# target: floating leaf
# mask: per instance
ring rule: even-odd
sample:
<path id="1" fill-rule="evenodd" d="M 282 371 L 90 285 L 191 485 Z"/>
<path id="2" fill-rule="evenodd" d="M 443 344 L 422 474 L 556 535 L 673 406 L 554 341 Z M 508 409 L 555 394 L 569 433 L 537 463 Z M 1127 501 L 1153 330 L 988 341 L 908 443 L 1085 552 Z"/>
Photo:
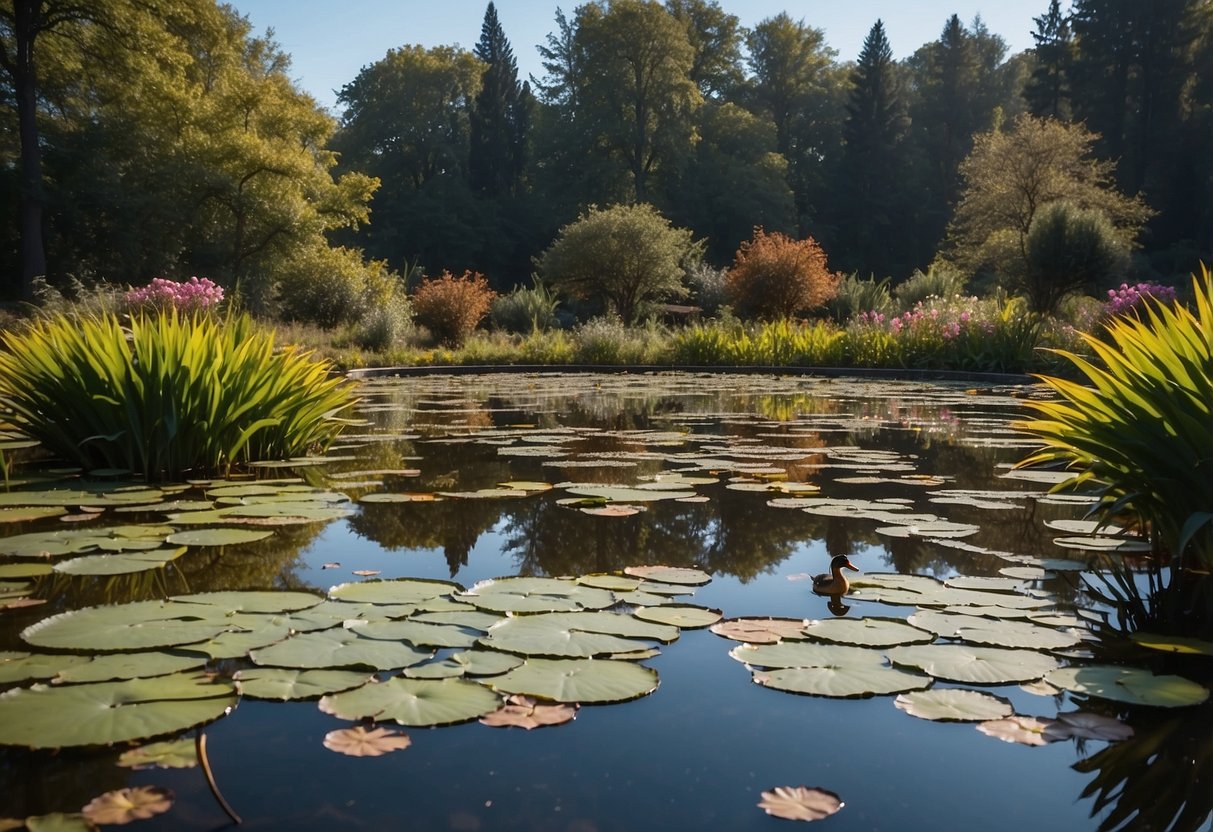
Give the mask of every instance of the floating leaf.
<path id="1" fill-rule="evenodd" d="M 354 667 L 366 667 L 378 670 L 391 670 L 416 664 L 433 656 L 432 652 L 405 643 L 363 638 L 355 630 L 340 629 L 297 634 L 264 648 L 252 651 L 249 656 L 257 665 L 294 668 L 323 669 Z"/>
<path id="2" fill-rule="evenodd" d="M 980 732 L 1004 741 L 1031 746 L 1043 746 L 1058 738 L 1048 732 L 1054 721 L 1027 716 L 1015 715 L 1007 718 L 983 722 L 976 726 Z"/>
<path id="3" fill-rule="evenodd" d="M 493 612 L 509 613 L 569 612 L 581 610 L 598 610 L 611 606 L 617 601 L 610 591 L 580 585 L 573 581 L 553 578 L 517 577 L 492 579 L 480 582 L 465 592 L 456 594 L 456 598 Z"/>
<path id="4" fill-rule="evenodd" d="M 857 647 L 815 643 L 801 641 L 759 645 L 743 644 L 729 652 L 729 656 L 748 665 L 767 668 L 854 666 L 884 666 L 884 655 L 876 651 Z"/>
<path id="5" fill-rule="evenodd" d="M 117 761 L 117 766 L 141 770 L 160 768 L 192 768 L 198 764 L 198 760 L 195 741 L 192 737 L 174 740 L 152 743 L 122 752 Z"/>
<path id="6" fill-rule="evenodd" d="M 395 641 L 406 641 L 418 647 L 447 648 L 458 647 L 472 647 L 476 642 L 481 631 L 450 624 L 430 623 L 413 620 L 385 621 L 360 624 L 357 628 L 358 634 L 365 638 Z"/>
<path id="7" fill-rule="evenodd" d="M 1034 681 L 1057 667 L 1056 659 L 1033 651 L 954 645 L 932 644 L 928 645 L 897 647 L 889 649 L 886 654 L 893 663 L 918 667 L 933 677 L 950 681 L 973 684 L 1004 684 Z"/>
<path id="8" fill-rule="evenodd" d="M 383 727 L 374 728 L 369 730 L 362 726 L 356 726 L 351 728 L 335 730 L 327 733 L 322 744 L 328 749 L 348 756 L 361 757 L 376 757 L 393 751 L 405 749 L 412 744 L 411 740 L 406 734 Z"/>
<path id="9" fill-rule="evenodd" d="M 59 562 L 53 566 L 54 572 L 76 575 L 103 575 L 126 574 L 164 567 L 187 551 L 186 546 L 125 553 L 100 555 L 89 555 Z"/>
<path id="10" fill-rule="evenodd" d="M 897 708 L 915 717 L 936 721 L 969 721 L 978 722 L 998 719 L 1013 715 L 1014 709 L 1009 700 L 973 690 L 936 688 L 929 690 L 912 692 L 899 695 L 894 703 Z"/>
<path id="11" fill-rule="evenodd" d="M 287 701 L 318 698 L 323 695 L 348 690 L 365 684 L 372 678 L 365 673 L 335 670 L 302 670 L 278 668 L 252 668 L 239 670 L 233 678 L 240 693 L 251 698 Z"/>
<path id="12" fill-rule="evenodd" d="M 1153 650 L 1190 655 L 1198 655 L 1213 656 L 1213 643 L 1195 638 L 1149 633 L 1138 631 L 1130 635 L 1130 639 L 1140 646 Z"/>
<path id="13" fill-rule="evenodd" d="M 475 649 L 455 653 L 444 660 L 405 668 L 404 675 L 411 678 L 447 678 L 459 676 L 490 676 L 499 675 L 521 665 L 525 659 L 521 657 L 489 650 Z"/>
<path id="14" fill-rule="evenodd" d="M 89 661 L 89 657 L 68 655 L 46 655 L 15 651 L 0 651 L 0 684 L 39 679 L 50 679 L 66 668 Z"/>
<path id="15" fill-rule="evenodd" d="M 153 786 L 142 786 L 111 791 L 96 798 L 81 809 L 82 813 L 90 822 L 103 825 L 112 825 L 125 824 L 135 820 L 147 819 L 170 810 L 175 798 L 171 790 Z"/>
<path id="16" fill-rule="evenodd" d="M 762 793 L 762 801 L 756 805 L 770 815 L 789 820 L 816 821 L 834 814 L 844 807 L 845 803 L 834 793 L 818 788 L 799 787 L 778 787 Z"/>
<path id="17" fill-rule="evenodd" d="M 571 660 L 529 659 L 522 665 L 504 674 L 486 680 L 496 690 L 516 694 L 522 694 L 564 703 L 605 703 L 626 701 L 647 695 L 658 687 L 658 674 L 650 668 L 629 662 L 604 659 L 577 659 Z"/>
<path id="18" fill-rule="evenodd" d="M 343 601 L 373 604 L 415 604 L 452 593 L 463 589 L 453 582 L 408 578 L 391 580 L 364 581 L 340 584 L 331 588 L 328 593 L 330 598 Z"/>
<path id="19" fill-rule="evenodd" d="M 1109 741 L 1120 741 L 1131 738 L 1135 733 L 1132 727 L 1117 719 L 1089 712 L 1063 712 L 1058 714 L 1056 721 L 1046 729 L 1047 733 L 1063 739 L 1076 738 Z"/>
<path id="20" fill-rule="evenodd" d="M 65 514 L 67 509 L 59 506 L 16 506 L 0 508 L 0 523 L 18 523 L 58 516 Z"/>
<path id="21" fill-rule="evenodd" d="M 54 571 L 52 565 L 44 563 L 11 563 L 9 564 L 0 564 L 0 579 L 22 578 L 37 577 L 50 574 Z"/>
<path id="22" fill-rule="evenodd" d="M 358 501 L 362 503 L 393 503 L 416 502 L 434 502 L 442 500 L 436 494 L 428 492 L 378 492 L 359 496 Z"/>
<path id="23" fill-rule="evenodd" d="M 221 546 L 246 544 L 264 539 L 274 534 L 269 531 L 259 531 L 247 529 L 215 528 L 207 528 L 187 531 L 177 532 L 168 536 L 167 541 L 173 545 L 194 546 Z"/>
<path id="24" fill-rule="evenodd" d="M 831 697 L 852 698 L 895 693 L 926 688 L 932 683 L 929 677 L 876 663 L 864 663 L 834 666 L 788 667 L 754 673 L 753 680 L 763 686 L 794 693 Z"/>
<path id="25" fill-rule="evenodd" d="M 837 643 L 873 647 L 928 643 L 934 639 L 934 634 L 905 623 L 902 619 L 880 618 L 866 618 L 860 619 L 834 618 L 804 623 L 803 633 L 810 638 Z"/>
<path id="26" fill-rule="evenodd" d="M 206 662 L 205 657 L 157 651 L 136 653 L 120 653 L 97 656 L 80 663 L 74 662 L 60 670 L 52 681 L 56 684 L 101 682 L 116 680 L 153 677 L 201 668 Z"/>
<path id="27" fill-rule="evenodd" d="M 720 636 L 737 641 L 755 644 L 774 643 L 784 639 L 804 639 L 803 627 L 809 622 L 802 619 L 778 618 L 734 618 L 721 621 L 711 626 L 710 631 Z"/>
<path id="28" fill-rule="evenodd" d="M 722 614 L 720 610 L 711 609 L 690 605 L 667 604 L 667 605 L 642 607 L 635 612 L 635 616 L 643 620 L 666 624 L 685 629 L 690 629 L 707 627 L 720 621 Z"/>
<path id="29" fill-rule="evenodd" d="M 371 718 L 381 721 L 392 720 L 404 725 L 420 727 L 453 724 L 473 720 L 498 708 L 501 700 L 484 686 L 458 679 L 429 680 L 395 677 L 383 682 L 372 683 L 357 689 L 324 697 L 320 701 L 320 710 L 343 719 Z"/>
<path id="30" fill-rule="evenodd" d="M 0 744 L 47 748 L 87 745 L 103 745 L 173 733 L 219 718 L 235 705 L 238 698 L 232 684 L 212 680 L 205 675 L 191 676 L 177 674 L 152 678 L 50 687 L 41 684 L 0 693 Z"/>
<path id="31" fill-rule="evenodd" d="M 576 718 L 577 706 L 565 704 L 544 704 L 530 697 L 519 695 L 507 696 L 506 702 L 501 708 L 487 714 L 480 719 L 480 723 L 494 727 L 519 727 L 529 730 L 540 727 L 564 724 Z"/>
<path id="32" fill-rule="evenodd" d="M 647 622 L 628 615 L 598 612 L 550 613 L 511 617 L 492 626 L 480 643 L 485 647 L 524 655 L 566 658 L 587 658 L 647 649 L 649 645 L 636 639 L 650 639 L 668 643 L 678 638 L 677 628 L 659 623 Z"/>
<path id="33" fill-rule="evenodd" d="M 577 584 L 619 592 L 628 592 L 638 589 L 642 583 L 640 579 L 621 575 L 605 573 L 598 573 L 580 576 L 576 579 Z"/>
<path id="34" fill-rule="evenodd" d="M 1045 678 L 1047 682 L 1070 692 L 1127 703 L 1160 707 L 1182 707 L 1199 704 L 1208 699 L 1209 691 L 1201 685 L 1176 675 L 1156 675 L 1147 670 L 1121 666 L 1095 665 L 1093 666 L 1060 668 L 1049 673 Z"/>
<path id="35" fill-rule="evenodd" d="M 594 516 L 615 517 L 627 517 L 639 514 L 646 510 L 644 507 L 621 504 L 612 504 L 607 506 L 579 508 L 582 513 Z"/>
<path id="36" fill-rule="evenodd" d="M 652 565 L 650 566 L 631 566 L 624 569 L 625 574 L 642 578 L 649 581 L 661 582 L 669 584 L 696 586 L 706 584 L 711 581 L 711 576 L 700 569 Z"/>
<path id="37" fill-rule="evenodd" d="M 225 620 L 193 617 L 187 606 L 168 602 L 146 601 L 119 605 L 86 608 L 52 616 L 27 627 L 21 634 L 22 639 L 35 646 L 54 649 L 107 651 L 122 650 L 138 650 L 179 645 L 208 640 L 229 627 Z"/>
<path id="38" fill-rule="evenodd" d="M 180 604 L 198 605 L 211 608 L 211 611 L 199 610 L 195 607 L 185 607 L 186 614 L 209 615 L 224 615 L 237 612 L 256 613 L 280 613 L 300 611 L 316 607 L 322 603 L 323 598 L 307 592 L 265 591 L 245 591 L 209 592 L 172 596 L 171 600 Z"/>
<path id="39" fill-rule="evenodd" d="M 695 496 L 694 491 L 666 491 L 638 488 L 632 488 L 617 486 L 604 486 L 589 484 L 580 484 L 566 489 L 571 495 L 603 499 L 615 503 L 632 503 L 671 500 Z"/>

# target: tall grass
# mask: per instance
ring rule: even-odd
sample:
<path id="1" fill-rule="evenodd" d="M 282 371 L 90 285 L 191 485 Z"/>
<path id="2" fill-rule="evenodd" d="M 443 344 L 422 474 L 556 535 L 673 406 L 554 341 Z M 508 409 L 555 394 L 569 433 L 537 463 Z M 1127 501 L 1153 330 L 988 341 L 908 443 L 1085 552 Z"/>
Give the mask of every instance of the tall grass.
<path id="1" fill-rule="evenodd" d="M 272 332 L 258 328 L 248 316 L 238 315 L 221 320 L 209 315 L 185 315 L 173 310 L 133 316 L 128 329 L 112 314 L 76 318 L 60 316 L 34 321 L 26 328 L 5 333 L 0 340 L 0 401 L 16 427 L 56 454 L 90 469 L 113 468 L 129 470 L 151 479 L 177 476 L 191 471 L 224 472 L 232 466 L 254 460 L 295 456 L 328 446 L 347 422 L 339 416 L 354 403 L 350 386 L 296 347 L 276 351 Z"/>

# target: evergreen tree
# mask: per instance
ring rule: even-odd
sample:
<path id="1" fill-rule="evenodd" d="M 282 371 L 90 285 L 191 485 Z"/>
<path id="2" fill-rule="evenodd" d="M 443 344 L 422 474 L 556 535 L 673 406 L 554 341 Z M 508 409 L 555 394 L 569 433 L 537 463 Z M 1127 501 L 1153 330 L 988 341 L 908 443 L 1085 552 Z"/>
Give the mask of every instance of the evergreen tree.
<path id="1" fill-rule="evenodd" d="M 1062 14 L 1059 0 L 1051 0 L 1049 8 L 1045 15 L 1033 18 L 1036 28 L 1032 33 L 1034 41 L 1035 68 L 1023 92 L 1033 115 L 1050 117 L 1068 121 L 1071 116 L 1070 98 L 1072 65 L 1074 54 L 1074 43 L 1068 16 Z"/>
<path id="2" fill-rule="evenodd" d="M 907 268 L 895 250 L 898 219 L 896 205 L 900 190 L 895 187 L 902 164 L 902 145 L 908 124 L 895 69 L 892 51 L 881 20 L 877 20 L 867 36 L 851 77 L 852 86 L 844 129 L 845 142 L 841 166 L 842 181 L 838 184 L 839 204 L 839 245 L 834 254 L 835 262 L 848 270 L 860 269 L 884 275 Z"/>
<path id="3" fill-rule="evenodd" d="M 490 2 L 486 9 L 480 40 L 472 53 L 487 65 L 481 79 L 481 87 L 470 114 L 469 131 L 470 145 L 468 166 L 471 186 L 476 193 L 491 197 L 510 195 L 517 192 L 526 162 L 526 147 L 531 105 L 529 86 L 525 89 L 519 84 L 516 60 L 499 21 L 494 3 Z"/>

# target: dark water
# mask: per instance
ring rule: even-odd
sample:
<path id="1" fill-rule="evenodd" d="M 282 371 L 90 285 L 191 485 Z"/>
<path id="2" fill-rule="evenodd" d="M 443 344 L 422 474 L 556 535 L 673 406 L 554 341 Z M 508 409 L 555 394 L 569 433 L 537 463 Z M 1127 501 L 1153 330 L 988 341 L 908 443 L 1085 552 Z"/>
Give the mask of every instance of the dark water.
<path id="1" fill-rule="evenodd" d="M 668 376 L 505 376 L 419 379 L 367 385 L 364 414 L 371 422 L 332 455 L 358 458 L 264 476 L 299 475 L 311 484 L 342 488 L 328 473 L 416 468 L 418 476 L 380 475 L 385 485 L 345 488 L 354 497 L 379 490 L 466 492 L 512 480 L 634 483 L 711 459 L 784 469 L 788 480 L 818 484 L 824 497 L 907 500 L 950 521 L 980 526 L 963 550 L 939 541 L 878 535 L 876 521 L 767 506 L 775 494 L 727 488 L 735 469 L 696 489 L 706 502 L 655 502 L 633 517 L 595 517 L 558 504 L 563 488 L 523 498 L 359 505 L 355 516 L 325 525 L 287 527 L 264 543 L 191 552 L 156 577 L 47 580 L 38 588 L 46 606 L 0 614 L 0 649 L 20 649 L 19 629 L 59 609 L 211 589 L 313 588 L 354 580 L 351 570 L 382 570 L 382 577 L 446 578 L 465 585 L 504 575 L 578 575 L 652 563 L 700 567 L 714 576 L 690 601 L 735 616 L 831 617 L 825 599 L 812 594 L 803 576 L 825 571 L 831 555 L 845 553 L 866 573 L 897 572 L 936 576 L 986 575 L 1042 557 L 1067 558 L 1043 521 L 1081 516 L 1081 505 L 1044 500 L 1045 484 L 1001 477 L 1026 448 L 1007 425 L 1023 414 L 1024 390 L 763 377 Z M 1207 779 L 1213 720 L 1207 706 L 1176 712 L 1104 704 L 1101 712 L 1124 717 L 1139 733 L 1112 762 L 1107 742 L 1071 740 L 1033 748 L 1000 742 L 963 723 L 928 722 L 900 712 L 888 696 L 843 700 L 794 695 L 760 687 L 728 652 L 736 645 L 705 630 L 690 630 L 645 663 L 660 673 L 661 685 L 651 696 L 620 704 L 582 707 L 574 723 L 527 732 L 472 724 L 409 731 L 412 747 L 380 758 L 349 758 L 322 746 L 326 732 L 349 725 L 306 703 L 248 701 L 206 729 L 211 760 L 220 788 L 250 829 L 560 830 L 754 830 L 792 828 L 755 808 L 762 791 L 781 785 L 818 786 L 840 794 L 847 806 L 824 823 L 837 830 L 1097 830 L 1116 809 L 1129 810 L 1129 829 L 1166 828 L 1137 810 L 1175 798 L 1175 783 L 1206 789 L 1185 747 L 1204 749 L 1200 770 Z M 172 812 L 139 824 L 140 829 L 214 829 L 227 823 L 198 769 L 133 772 L 113 765 L 118 749 L 39 753 L 0 748 L 0 817 L 75 810 L 102 791 L 129 785 L 168 785 L 178 796 Z M 985 689 L 1011 700 L 1019 714 L 1051 716 L 1075 706 L 1068 695 L 1044 696 L 1010 685 Z M 1062 572 L 1038 585 L 1065 610 L 1089 605 L 1077 572 Z M 1019 492 L 1012 509 L 929 500 L 945 491 Z M 1132 794 L 1099 809 L 1088 794 L 1095 765 Z M 905 616 L 914 609 L 852 599 L 846 616 Z M 501 454 L 501 449 L 557 447 L 564 457 Z M 1167 788 L 1135 787 L 1150 763 Z M 568 461 L 606 459 L 611 466 L 565 466 Z M 55 520 L 0 532 L 53 528 Z M 1158 757 L 1146 743 L 1181 750 Z"/>

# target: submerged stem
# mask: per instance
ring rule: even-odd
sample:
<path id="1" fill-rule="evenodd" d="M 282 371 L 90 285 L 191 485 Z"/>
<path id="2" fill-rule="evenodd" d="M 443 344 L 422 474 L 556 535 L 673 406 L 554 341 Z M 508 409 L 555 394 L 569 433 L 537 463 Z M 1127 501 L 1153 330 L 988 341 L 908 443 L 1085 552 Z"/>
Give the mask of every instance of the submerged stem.
<path id="1" fill-rule="evenodd" d="M 206 751 L 206 733 L 199 729 L 196 735 L 196 751 L 199 762 L 207 781 L 209 787 L 213 795 L 223 810 L 235 824 L 242 824 L 242 819 L 234 811 L 220 792 L 210 766 Z"/>

